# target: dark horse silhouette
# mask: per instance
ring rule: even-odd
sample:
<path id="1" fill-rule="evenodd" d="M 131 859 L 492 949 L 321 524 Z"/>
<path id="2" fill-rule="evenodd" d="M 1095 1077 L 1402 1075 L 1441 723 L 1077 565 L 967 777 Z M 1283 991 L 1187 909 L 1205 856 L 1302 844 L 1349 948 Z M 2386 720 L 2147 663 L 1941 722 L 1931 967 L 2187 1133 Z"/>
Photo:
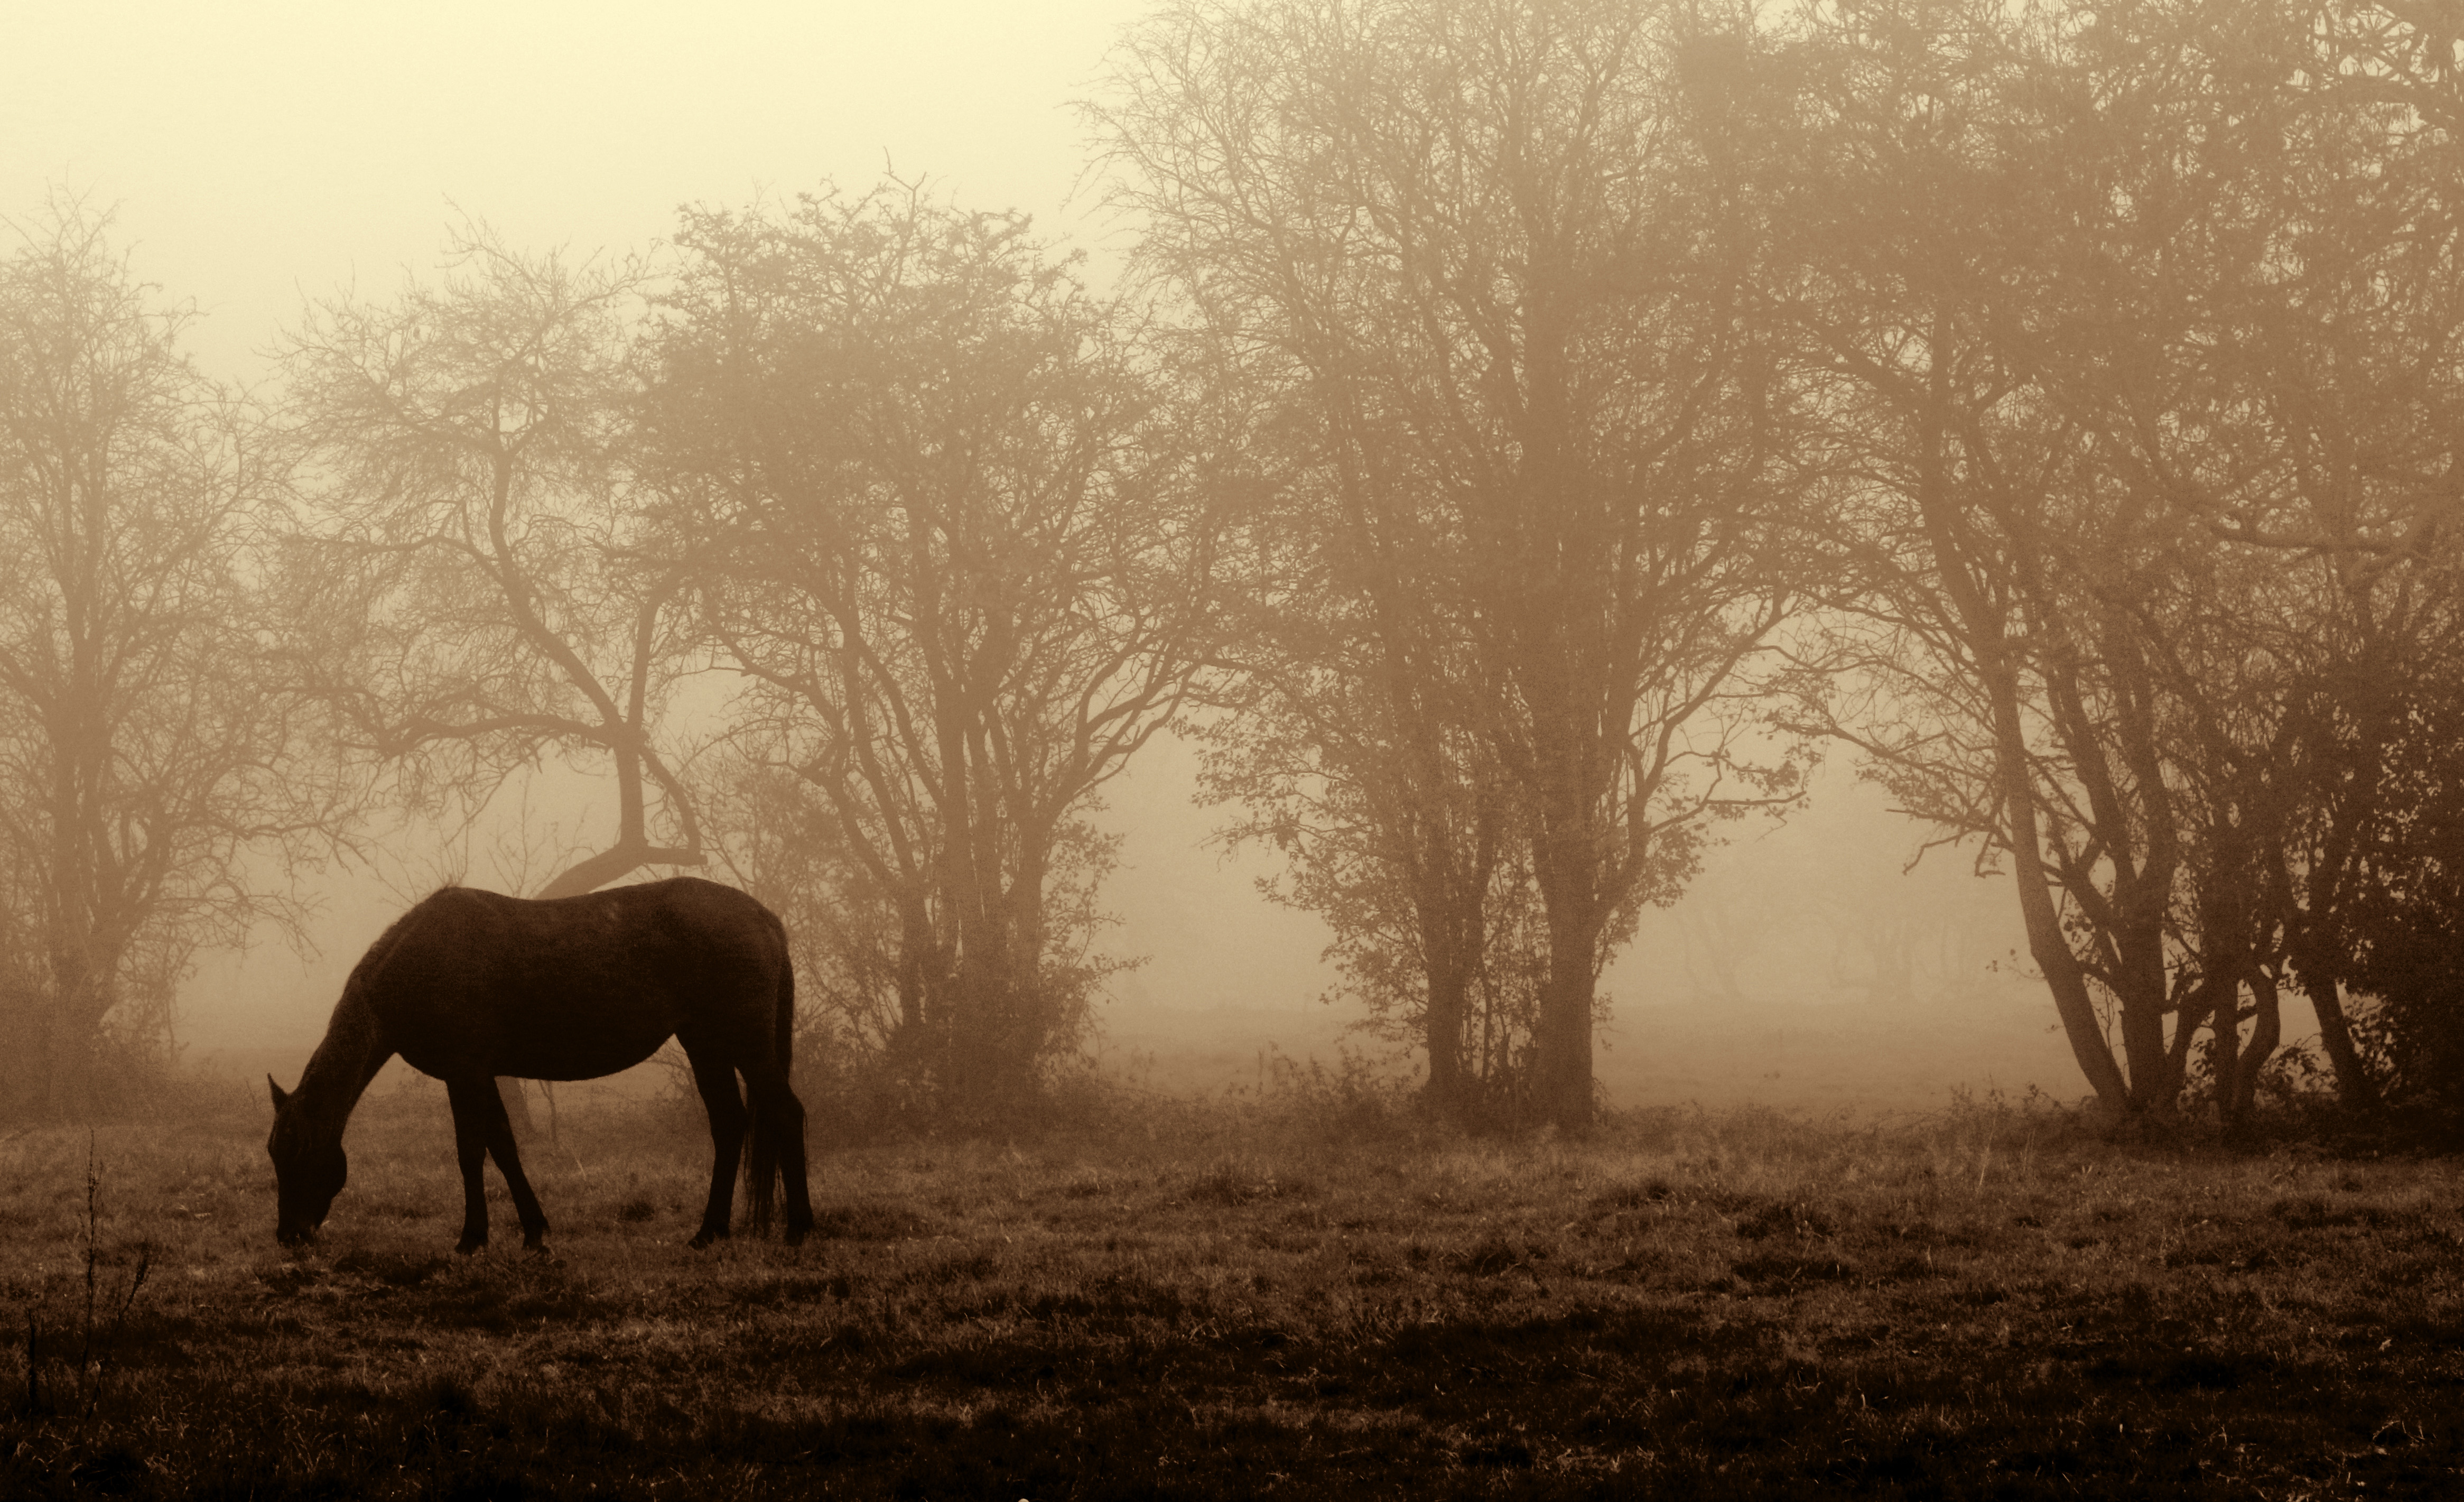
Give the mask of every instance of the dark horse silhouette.
<path id="1" fill-rule="evenodd" d="M 682 1043 L 708 1112 L 715 1150 L 712 1184 L 695 1248 L 729 1235 L 734 1182 L 751 1111 L 750 1195 L 756 1230 L 767 1230 L 775 1179 L 786 1183 L 786 1240 L 798 1243 L 811 1226 L 801 1105 L 790 1087 L 793 981 L 784 930 L 778 918 L 748 894 L 705 880 L 682 877 L 562 898 L 534 901 L 452 886 L 436 891 L 390 925 L 355 967 L 297 1091 L 287 1093 L 268 1076 L 276 1116 L 268 1144 L 278 1181 L 277 1239 L 296 1246 L 318 1230 L 347 1176 L 342 1129 L 370 1080 L 393 1054 L 448 1085 L 467 1208 L 458 1251 L 473 1252 L 489 1238 L 482 1160 L 493 1152 L 533 1249 L 540 1247 L 548 1225 L 523 1171 L 495 1076 L 570 1080 L 606 1076 L 645 1060 L 672 1035 Z"/>

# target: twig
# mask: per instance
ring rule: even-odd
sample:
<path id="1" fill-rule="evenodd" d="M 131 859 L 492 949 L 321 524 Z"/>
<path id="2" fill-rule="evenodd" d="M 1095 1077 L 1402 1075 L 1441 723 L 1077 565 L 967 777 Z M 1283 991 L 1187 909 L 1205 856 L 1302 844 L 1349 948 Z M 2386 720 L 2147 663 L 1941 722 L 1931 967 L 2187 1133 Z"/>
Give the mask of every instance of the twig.
<path id="1" fill-rule="evenodd" d="M 81 1403 L 84 1397 L 85 1375 L 93 1357 L 96 1303 L 98 1292 L 99 1265 L 98 1230 L 99 1176 L 95 1133 L 89 1128 L 89 1149 L 86 1181 L 85 1251 L 84 1262 L 85 1301 L 78 1369 L 78 1383 Z"/>
<path id="2" fill-rule="evenodd" d="M 86 1293 L 77 1381 L 79 1412 L 89 1414 L 99 1400 L 110 1348 L 116 1345 L 151 1269 L 151 1243 L 140 1243 L 138 1263 L 107 1331 L 103 1331 L 99 1351 L 96 1314 L 99 1292 L 99 1214 L 100 1172 L 94 1134 L 90 1128 L 87 1182 L 85 1272 Z M 31 1314 L 29 1322 L 29 1403 L 38 1398 L 33 1372 L 34 1336 Z"/>

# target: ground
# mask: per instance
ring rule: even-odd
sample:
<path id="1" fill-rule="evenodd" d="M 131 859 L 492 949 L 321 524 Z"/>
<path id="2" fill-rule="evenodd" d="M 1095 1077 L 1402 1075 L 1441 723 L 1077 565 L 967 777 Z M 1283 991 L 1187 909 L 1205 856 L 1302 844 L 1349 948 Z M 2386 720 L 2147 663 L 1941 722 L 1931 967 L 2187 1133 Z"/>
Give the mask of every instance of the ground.
<path id="1" fill-rule="evenodd" d="M 1869 1124 L 1750 1113 L 1628 1113 L 1587 1141 L 1468 1138 L 1427 1127 L 1380 1098 L 1323 1089 L 1205 1103 L 1116 1100 L 1089 1124 L 1014 1140 L 913 1140 L 816 1153 L 817 1235 L 799 1249 L 756 1237 L 691 1252 L 708 1157 L 695 1116 L 671 1103 L 616 1102 L 567 1111 L 529 1156 L 553 1226 L 547 1256 L 527 1255 L 500 1196 L 495 1245 L 471 1259 L 451 1252 L 460 1215 L 443 1100 L 430 1091 L 375 1096 L 351 1127 L 352 1181 L 318 1243 L 296 1255 L 276 1248 L 263 1115 L 237 1100 L 162 1122 L 19 1133 L 0 1143 L 1 1495 L 255 1496 L 2440 1496 L 2464 1486 L 2464 1226 L 2454 1164 L 2102 1142 L 2059 1114 L 1977 1106 Z"/>

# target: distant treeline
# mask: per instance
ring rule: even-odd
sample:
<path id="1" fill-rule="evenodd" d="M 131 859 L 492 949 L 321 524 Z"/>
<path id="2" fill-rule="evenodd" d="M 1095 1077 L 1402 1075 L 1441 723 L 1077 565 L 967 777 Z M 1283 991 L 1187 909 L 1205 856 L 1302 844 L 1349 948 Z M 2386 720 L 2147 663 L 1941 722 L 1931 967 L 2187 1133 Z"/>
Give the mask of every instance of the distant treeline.
<path id="1" fill-rule="evenodd" d="M 1587 1122 L 1598 977 L 1647 904 L 1678 903 L 1722 821 L 1798 802 L 1815 753 L 1844 746 L 1932 838 L 2000 872 L 2087 1081 L 2114 1115 L 2174 1117 L 2189 1100 L 2237 1130 L 2279 1055 L 2281 993 L 2306 997 L 2344 1107 L 2450 1110 L 2464 1059 L 2464 619 L 2459 619 L 2464 40 L 2445 9 L 2248 0 L 2050 4 L 1831 0 L 1782 10 L 1603 0 L 1212 0 L 1167 9 L 1126 34 L 1085 111 L 1128 267 L 1107 293 L 1018 214 L 962 210 L 918 182 L 687 212 L 657 256 L 575 262 L 463 227 L 439 277 L 317 304 L 278 339 L 276 379 L 250 393 L 207 381 L 179 353 L 180 322 L 74 202 L 33 216 L 0 280 L 0 1107 L 68 1115 L 106 1106 L 108 1067 L 157 1035 L 198 948 L 299 917 L 298 880 L 413 829 L 469 828 L 503 788 L 550 763 L 604 780 L 614 821 L 525 883 L 556 895 L 660 867 L 716 869 L 770 901 L 797 936 L 808 1024 L 917 1110 L 999 1121 L 1086 1032 L 1112 844 L 1088 822 L 1105 783 L 1167 727 L 1204 742 L 1203 791 L 1287 862 L 1268 895 L 1326 918 L 1343 984 L 1423 1052 L 1431 1105 L 1459 1118 Z"/>

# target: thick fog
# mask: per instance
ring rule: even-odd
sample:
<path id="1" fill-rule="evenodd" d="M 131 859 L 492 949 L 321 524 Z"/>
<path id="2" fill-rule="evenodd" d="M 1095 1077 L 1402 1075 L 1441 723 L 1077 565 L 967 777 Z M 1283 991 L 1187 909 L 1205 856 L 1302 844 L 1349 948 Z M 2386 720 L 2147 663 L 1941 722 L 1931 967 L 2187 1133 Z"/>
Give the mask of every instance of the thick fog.
<path id="1" fill-rule="evenodd" d="M 1024 210 L 1044 232 L 1086 249 L 1100 278 L 1115 234 L 1088 188 L 1087 128 L 1070 108 L 1140 3 L 730 6 L 481 5 L 450 0 L 416 8 L 39 4 L 12 8 L 0 64 L 0 214 L 22 220 L 61 192 L 111 210 L 113 235 L 143 276 L 196 309 L 186 344 L 210 373 L 253 384 L 269 378 L 265 350 L 308 300 L 349 288 L 376 297 L 434 267 L 449 226 L 475 219 L 515 246 L 619 256 L 671 233 L 678 206 L 782 199 L 829 180 L 862 188 L 889 171 L 924 178 L 966 208 Z M 1614 1000 L 1597 1066 L 1612 1102 L 1928 1108 L 1957 1085 L 2078 1096 L 2082 1088 L 2043 991 L 2014 956 L 2023 943 L 2007 884 L 1974 874 L 1970 850 L 1940 850 L 1907 872 L 1922 834 L 1841 762 L 1821 773 L 1810 809 L 1733 823 L 1681 902 L 1649 911 L 1602 981 Z M 1209 836 L 1224 814 L 1193 805 L 1194 753 L 1166 739 L 1109 787 L 1102 824 L 1126 839 L 1101 905 L 1120 919 L 1104 947 L 1147 962 L 1110 983 L 1100 1046 L 1110 1060 L 1170 1087 L 1211 1087 L 1256 1072 L 1265 1048 L 1330 1058 L 1342 1046 L 1400 1057 L 1396 1045 L 1352 1032 L 1358 1011 L 1326 1004 L 1325 926 L 1258 896 L 1272 852 L 1224 850 Z M 500 884 L 530 823 L 584 829 L 605 788 L 548 776 L 462 847 L 395 850 L 389 872 L 334 872 L 319 886 L 313 955 L 266 939 L 246 956 L 208 955 L 184 992 L 176 1031 L 189 1057 L 255 1065 L 306 1055 L 357 953 L 427 878 Z"/>
<path id="2" fill-rule="evenodd" d="M 660 7 L 552 4 L 513 9 L 450 0 L 411 11 L 292 5 L 209 7 L 42 4 L 11 8 L 10 43 L 0 62 L 0 213 L 23 217 L 58 188 L 115 209 L 118 242 L 134 248 L 139 269 L 204 315 L 191 342 L 209 368 L 237 377 L 260 370 L 256 355 L 307 298 L 353 284 L 373 296 L 390 292 L 407 270 L 429 271 L 450 220 L 473 215 L 517 246 L 620 253 L 671 233 L 678 206 L 791 195 L 827 179 L 869 185 L 886 169 L 930 177 L 973 206 L 1019 207 L 1057 232 L 1086 231 L 1087 201 L 1070 202 L 1084 165 L 1083 130 L 1068 109 L 1138 4 L 841 6 L 720 5 L 687 15 Z"/>

